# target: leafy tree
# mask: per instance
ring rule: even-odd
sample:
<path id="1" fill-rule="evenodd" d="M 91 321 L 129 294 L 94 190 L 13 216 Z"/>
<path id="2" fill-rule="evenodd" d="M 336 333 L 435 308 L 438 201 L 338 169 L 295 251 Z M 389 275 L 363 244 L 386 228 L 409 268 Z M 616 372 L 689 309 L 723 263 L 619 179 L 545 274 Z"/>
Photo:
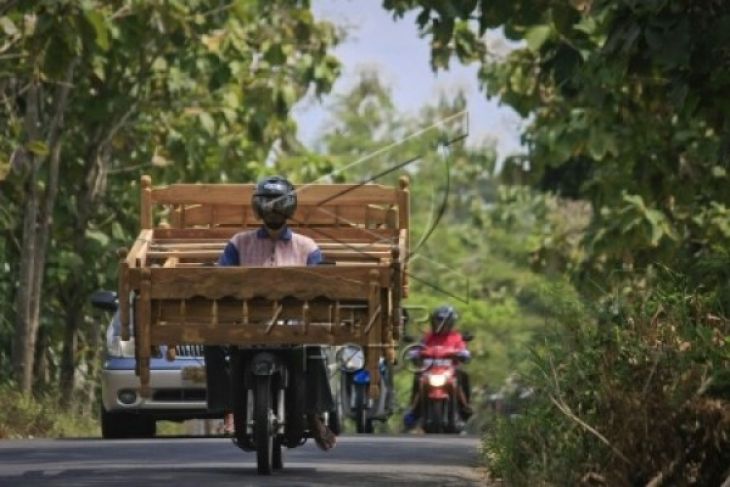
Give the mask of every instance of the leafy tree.
<path id="1" fill-rule="evenodd" d="M 505 424 L 487 444 L 494 469 L 516 484 L 554 483 L 639 484 L 720 484 L 727 478 L 728 455 L 727 432 L 728 345 L 717 338 L 728 334 L 729 193 L 726 188 L 730 166 L 730 106 L 723 95 L 729 89 L 730 6 L 727 2 L 663 0 L 652 1 L 470 0 L 451 2 L 424 0 L 384 0 L 384 6 L 398 16 L 415 9 L 421 33 L 431 39 L 433 68 L 446 68 L 451 57 L 480 63 L 479 78 L 487 92 L 529 119 L 523 138 L 528 153 L 508 160 L 502 177 L 589 203 L 591 217 L 577 253 L 548 235 L 534 255 L 537 267 L 570 271 L 587 303 L 568 302 L 555 333 L 536 343 L 530 379 L 540 392 L 524 420 Z M 471 31 L 477 47 L 487 29 L 499 29 L 516 47 L 502 60 L 476 49 L 455 49 L 467 38 L 457 35 L 456 25 Z"/>
<path id="2" fill-rule="evenodd" d="M 276 140 L 286 147 L 297 129 L 289 114 L 290 107 L 311 88 L 317 95 L 327 91 L 338 74 L 339 64 L 328 52 L 338 37 L 331 25 L 315 21 L 306 2 L 258 2 L 239 0 L 227 3 L 210 0 L 154 2 L 121 0 L 110 2 L 45 1 L 5 4 L 0 21 L 4 35 L 0 85 L 3 115 L 0 119 L 0 160 L 10 161 L 11 171 L 2 182 L 4 244 L 10 272 L 5 283 L 16 290 L 16 313 L 4 301 L 3 316 L 15 321 L 14 370 L 23 391 L 31 388 L 36 336 L 44 308 L 43 335 L 51 337 L 50 344 L 63 343 L 61 378 L 68 398 L 79 359 L 76 339 L 84 321 L 88 292 L 101 285 L 111 287 L 115 256 L 108 250 L 109 244 L 127 242 L 136 230 L 135 182 L 142 171 L 152 172 L 157 182 L 244 180 L 255 176 Z M 49 243 L 54 249 L 46 267 L 45 263 Z"/>
<path id="3" fill-rule="evenodd" d="M 411 9 L 419 10 L 417 22 L 423 34 L 430 36 L 435 69 L 447 67 L 448 56 L 456 55 L 462 62 L 481 61 L 480 79 L 488 93 L 532 119 L 523 137 L 530 154 L 508 161 L 524 174 L 523 181 L 572 197 L 589 200 L 594 208 L 593 222 L 586 237 L 588 262 L 585 270 L 591 278 L 615 268 L 642 269 L 657 262 L 690 268 L 697 256 L 710 255 L 727 246 L 729 234 L 717 226 L 717 215 L 726 214 L 730 196 L 724 188 L 727 182 L 730 157 L 729 108 L 719 95 L 728 89 L 726 54 L 730 11 L 724 2 L 707 1 L 692 5 L 672 0 L 652 2 L 484 1 L 444 2 L 385 0 L 384 5 L 398 16 Z M 460 24 L 474 31 L 473 44 L 483 45 L 477 36 L 492 28 L 501 28 L 507 38 L 523 43 L 503 60 L 494 59 L 475 48 L 466 51 L 455 49 L 465 38 L 443 26 Z"/>

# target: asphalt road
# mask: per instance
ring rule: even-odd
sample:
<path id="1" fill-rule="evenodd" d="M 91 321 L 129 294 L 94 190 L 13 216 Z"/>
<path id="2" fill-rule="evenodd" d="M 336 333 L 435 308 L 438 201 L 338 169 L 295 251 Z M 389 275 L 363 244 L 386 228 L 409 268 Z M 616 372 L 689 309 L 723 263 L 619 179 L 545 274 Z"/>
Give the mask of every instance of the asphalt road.
<path id="1" fill-rule="evenodd" d="M 218 486 L 410 486 L 422 485 L 453 486 L 484 485 L 477 470 L 478 439 L 473 437 L 408 435 L 404 436 L 344 436 L 339 438 L 337 447 L 331 452 L 321 452 L 310 442 L 299 448 L 285 451 L 285 469 L 269 477 L 258 477 L 255 467 L 255 454 L 243 452 L 234 446 L 229 439 L 211 438 L 160 438 L 152 440 L 36 440 L 0 441 L 0 486 L 46 487 L 59 486 L 115 486 L 122 487 L 153 485 L 157 487 Z"/>

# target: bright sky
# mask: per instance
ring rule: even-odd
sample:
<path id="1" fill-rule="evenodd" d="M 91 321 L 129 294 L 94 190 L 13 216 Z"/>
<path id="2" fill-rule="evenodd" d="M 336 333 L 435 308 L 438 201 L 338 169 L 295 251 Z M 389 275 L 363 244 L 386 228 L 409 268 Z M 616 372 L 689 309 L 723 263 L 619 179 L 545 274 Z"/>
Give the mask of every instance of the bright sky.
<path id="1" fill-rule="evenodd" d="M 427 39 L 419 38 L 414 13 L 396 22 L 382 6 L 380 0 L 312 0 L 312 8 L 316 17 L 328 20 L 347 29 L 348 38 L 333 51 L 343 64 L 343 74 L 334 86 L 333 93 L 344 94 L 356 82 L 358 70 L 375 68 L 381 74 L 381 78 L 391 87 L 394 101 L 399 110 L 409 113 L 416 113 L 424 104 L 437 100 L 440 92 L 462 89 L 467 95 L 470 124 L 470 141 L 474 143 L 486 139 L 495 141 L 500 159 L 519 150 L 519 139 L 520 117 L 508 107 L 499 105 L 495 99 L 488 101 L 485 94 L 478 89 L 477 65 L 463 66 L 453 59 L 449 71 L 435 74 L 431 71 L 429 59 L 429 48 Z M 294 115 L 298 122 L 301 139 L 308 145 L 312 145 L 325 126 L 328 97 L 323 97 L 323 104 L 313 100 L 304 100 L 294 109 Z M 496 47 L 506 48 L 505 43 L 495 38 Z"/>

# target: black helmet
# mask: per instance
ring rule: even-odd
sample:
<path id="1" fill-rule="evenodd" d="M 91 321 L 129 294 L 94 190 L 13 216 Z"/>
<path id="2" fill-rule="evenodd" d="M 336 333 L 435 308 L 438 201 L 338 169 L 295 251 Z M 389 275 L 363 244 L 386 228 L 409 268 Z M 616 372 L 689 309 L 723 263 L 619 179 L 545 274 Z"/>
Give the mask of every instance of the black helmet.
<path id="1" fill-rule="evenodd" d="M 431 328 L 433 333 L 438 334 L 447 333 L 453 329 L 458 319 L 458 315 L 453 307 L 449 305 L 443 305 L 434 309 L 431 314 Z"/>
<path id="2" fill-rule="evenodd" d="M 266 226 L 273 229 L 277 229 L 282 227 L 288 218 L 292 218 L 297 206 L 297 199 L 294 187 L 288 180 L 280 176 L 270 176 L 263 179 L 258 182 L 252 197 L 252 207 L 257 217 L 263 220 Z"/>

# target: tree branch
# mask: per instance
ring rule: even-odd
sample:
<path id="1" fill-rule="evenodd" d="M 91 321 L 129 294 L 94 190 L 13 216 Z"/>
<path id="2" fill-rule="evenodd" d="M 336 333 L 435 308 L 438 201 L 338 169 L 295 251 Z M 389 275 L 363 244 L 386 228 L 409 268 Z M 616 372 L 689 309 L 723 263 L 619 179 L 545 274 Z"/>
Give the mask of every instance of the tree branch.
<path id="1" fill-rule="evenodd" d="M 75 58 L 68 66 L 63 82 L 58 85 L 53 116 L 49 125 L 48 133 L 46 138 L 46 142 L 49 148 L 58 143 L 60 129 L 63 119 L 68 101 L 68 96 L 72 87 L 73 75 L 79 58 Z"/>
<path id="2" fill-rule="evenodd" d="M 560 399 L 556 399 L 556 397 L 549 393 L 549 397 L 551 401 L 564 415 L 575 422 L 587 431 L 591 433 L 603 443 L 618 457 L 628 465 L 633 465 L 631 461 L 619 450 L 610 443 L 608 439 L 594 428 L 585 422 L 572 412 L 568 406 L 563 402 L 556 371 L 551 359 L 550 358 L 549 362 L 555 386 L 556 394 Z"/>

